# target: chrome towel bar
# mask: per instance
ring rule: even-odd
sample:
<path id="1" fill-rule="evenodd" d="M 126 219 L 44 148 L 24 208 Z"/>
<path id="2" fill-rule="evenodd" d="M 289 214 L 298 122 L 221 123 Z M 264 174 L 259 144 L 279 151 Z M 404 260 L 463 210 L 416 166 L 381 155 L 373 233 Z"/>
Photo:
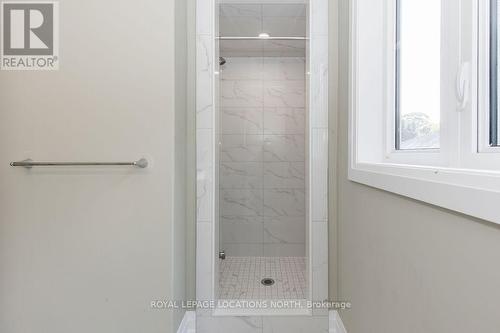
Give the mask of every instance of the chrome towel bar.
<path id="1" fill-rule="evenodd" d="M 29 168 L 41 166 L 41 167 L 46 166 L 107 166 L 131 166 L 141 168 L 146 168 L 148 165 L 148 161 L 144 158 L 133 162 L 36 162 L 30 159 L 24 160 L 25 161 L 14 162 L 10 163 L 11 166 L 16 167 L 22 167 Z"/>

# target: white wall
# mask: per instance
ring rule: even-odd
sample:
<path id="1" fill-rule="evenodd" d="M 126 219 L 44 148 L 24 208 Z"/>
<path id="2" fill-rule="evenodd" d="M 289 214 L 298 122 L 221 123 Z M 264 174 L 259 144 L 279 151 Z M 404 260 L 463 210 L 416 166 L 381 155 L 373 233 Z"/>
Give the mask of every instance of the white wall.
<path id="1" fill-rule="evenodd" d="M 183 6 L 176 8 L 174 0 L 144 0 L 74 1 L 60 2 L 61 28 L 60 70 L 56 72 L 0 72 L 0 306 L 0 331 L 4 333 L 35 332 L 174 332 L 181 314 L 150 309 L 151 299 L 184 298 L 184 199 L 173 190 L 183 188 L 183 127 L 185 86 L 183 82 L 182 47 L 174 44 L 183 37 L 174 38 L 174 33 L 184 34 L 183 19 L 175 28 L 176 14 L 183 16 Z M 34 169 L 30 171 L 11 168 L 8 162 L 29 157 L 41 160 L 132 160 L 143 155 L 151 160 L 152 166 L 145 170 L 117 169 Z"/>
<path id="2" fill-rule="evenodd" d="M 339 115 L 338 192 L 336 246 L 330 248 L 330 261 L 333 265 L 338 258 L 337 273 L 331 274 L 330 284 L 338 287 L 338 299 L 351 301 L 354 309 L 342 312 L 342 318 L 349 333 L 378 333 L 421 332 L 433 333 L 452 332 L 461 333 L 476 332 L 489 333 L 497 332 L 500 325 L 498 309 L 500 269 L 497 263 L 500 250 L 500 228 L 495 225 L 347 181 L 348 57 L 348 0 L 340 0 L 340 63 Z"/>

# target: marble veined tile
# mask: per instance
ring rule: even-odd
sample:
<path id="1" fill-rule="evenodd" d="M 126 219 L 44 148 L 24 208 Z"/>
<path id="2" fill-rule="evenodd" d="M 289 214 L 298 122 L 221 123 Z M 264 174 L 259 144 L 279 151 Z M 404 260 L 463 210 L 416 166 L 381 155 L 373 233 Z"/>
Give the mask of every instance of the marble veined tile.
<path id="1" fill-rule="evenodd" d="M 262 317 L 248 317 L 226 316 L 212 316 L 212 312 L 208 310 L 197 310 L 196 329 L 196 333 L 224 333 L 228 332 L 249 333 L 262 333 Z"/>
<path id="2" fill-rule="evenodd" d="M 221 76 L 223 80 L 262 80 L 263 65 L 262 57 L 226 57 L 226 65 L 223 66 Z"/>
<path id="3" fill-rule="evenodd" d="M 263 108 L 223 108 L 221 111 L 221 134 L 263 134 Z"/>
<path id="4" fill-rule="evenodd" d="M 306 13 L 307 7 L 305 4 L 291 4 L 289 3 L 279 4 L 263 4 L 262 10 L 263 9 L 262 13 L 264 17 L 306 17 Z"/>
<path id="5" fill-rule="evenodd" d="M 261 162 L 221 162 L 220 167 L 220 187 L 223 189 L 261 189 L 263 186 L 263 178 L 262 180 L 263 168 Z"/>
<path id="6" fill-rule="evenodd" d="M 305 193 L 304 189 L 264 189 L 264 196 L 263 211 L 265 217 L 290 216 L 305 216 Z"/>
<path id="7" fill-rule="evenodd" d="M 306 125 L 305 120 L 305 108 L 265 108 L 263 112 L 264 132 L 266 134 L 304 134 Z"/>
<path id="8" fill-rule="evenodd" d="M 263 160 L 263 135 L 221 135 L 221 142 L 222 143 L 220 157 L 222 162 L 257 162 Z"/>
<path id="9" fill-rule="evenodd" d="M 311 44 L 311 56 L 316 60 L 311 64 L 310 73 L 310 92 L 311 96 L 310 101 L 310 108 L 315 111 L 311 113 L 311 128 L 324 128 L 328 127 L 328 90 L 329 86 L 328 77 L 329 73 L 328 62 L 328 37 L 313 37 L 310 42 Z"/>
<path id="10" fill-rule="evenodd" d="M 197 149 L 197 186 L 196 190 L 197 200 L 197 219 L 205 221 L 212 219 L 214 200 L 212 192 L 212 188 L 214 184 L 212 172 L 213 170 L 213 133 L 211 129 L 197 129 L 197 136 L 198 140 Z"/>
<path id="11" fill-rule="evenodd" d="M 268 57 L 305 57 L 306 53 L 306 42 L 302 40 L 271 40 L 263 42 L 263 53 Z"/>
<path id="12" fill-rule="evenodd" d="M 328 245 L 328 222 L 319 222 L 313 221 L 312 226 L 312 247 L 313 245 L 312 265 L 313 275 L 312 292 L 314 300 L 323 300 L 328 298 Z"/>
<path id="13" fill-rule="evenodd" d="M 305 108 L 305 81 L 264 81 L 264 107 L 278 107 Z"/>
<path id="14" fill-rule="evenodd" d="M 259 35 L 262 31 L 262 19 L 259 17 L 254 17 L 250 16 L 244 17 L 237 17 L 221 16 L 219 25 L 220 31 L 220 35 L 226 37 L 234 36 L 238 37 L 243 36 L 249 36 L 254 37 Z"/>
<path id="15" fill-rule="evenodd" d="M 213 19 L 212 15 L 208 15 L 211 11 L 212 2 L 204 0 L 197 0 L 196 3 L 197 8 L 196 19 L 196 33 L 199 35 L 203 34 L 206 35 L 211 34 L 213 30 Z"/>
<path id="16" fill-rule="evenodd" d="M 287 37 L 305 37 L 307 33 L 306 29 L 307 25 L 306 17 L 264 17 L 262 25 L 264 31 L 270 34 L 270 36 Z"/>
<path id="17" fill-rule="evenodd" d="M 212 67 L 212 56 L 211 58 L 212 49 L 211 38 L 208 36 L 198 36 L 197 39 L 197 80 L 196 87 L 197 85 L 196 108 L 196 125 L 198 129 L 205 129 L 213 127 L 212 120 L 214 103 L 212 95 L 213 91 L 210 87 L 213 79 L 212 76 L 213 72 Z"/>
<path id="18" fill-rule="evenodd" d="M 264 42 L 259 40 L 220 40 L 220 52 L 222 56 L 227 57 L 262 57 L 264 49 Z"/>
<path id="19" fill-rule="evenodd" d="M 314 162 L 311 171 L 311 179 L 313 188 L 312 197 L 311 215 L 313 220 L 318 221 L 326 221 L 328 218 L 328 155 L 328 129 L 313 129 L 311 134 L 312 138 L 311 157 Z"/>
<path id="20" fill-rule="evenodd" d="M 220 12 L 220 16 L 227 17 L 262 17 L 262 6 L 259 4 L 243 4 L 245 3 L 239 4 L 234 3 L 232 4 L 228 4 L 222 3 L 219 8 Z"/>
<path id="21" fill-rule="evenodd" d="M 305 57 L 289 57 L 285 58 L 277 57 L 265 57 L 263 60 L 263 79 L 268 80 L 305 80 Z"/>
<path id="22" fill-rule="evenodd" d="M 261 243 L 224 243 L 220 243 L 221 248 L 225 250 L 227 256 L 239 257 L 248 256 L 263 256 L 264 251 L 263 247 Z"/>
<path id="23" fill-rule="evenodd" d="M 264 180 L 263 182 L 264 188 L 270 189 L 277 188 L 287 188 L 294 189 L 292 188 L 305 189 L 305 162 L 264 162 Z"/>
<path id="24" fill-rule="evenodd" d="M 264 243 L 277 244 L 298 243 L 303 245 L 305 250 L 306 226 L 305 217 L 298 217 L 280 216 L 278 217 L 268 217 L 264 218 Z"/>
<path id="25" fill-rule="evenodd" d="M 235 81 L 223 80 L 221 83 L 221 97 L 220 99 L 222 108 L 239 107 L 262 107 L 263 99 L 262 81 L 254 80 L 240 81 L 242 80 Z"/>
<path id="26" fill-rule="evenodd" d="M 299 162 L 305 160 L 305 139 L 304 135 L 264 135 L 264 161 L 269 162 Z"/>
<path id="27" fill-rule="evenodd" d="M 225 215 L 221 216 L 221 223 L 231 223 L 235 224 L 242 223 L 263 223 L 263 217 L 257 216 L 223 216 Z"/>
<path id="28" fill-rule="evenodd" d="M 263 209 L 262 205 L 263 201 L 262 196 L 262 191 L 258 190 L 220 190 L 220 210 L 221 216 L 262 216 Z"/>
<path id="29" fill-rule="evenodd" d="M 311 21 L 311 37 L 322 36 L 328 36 L 328 16 L 329 0 L 315 0 L 311 3 L 312 9 L 312 15 L 315 19 Z"/>
<path id="30" fill-rule="evenodd" d="M 269 257 L 287 257 L 306 256 L 306 249 L 305 244 L 293 243 L 265 243 L 263 250 L 264 256 Z"/>
<path id="31" fill-rule="evenodd" d="M 213 278 L 211 261 L 212 261 L 212 223 L 210 222 L 197 222 L 197 231 L 196 235 L 197 239 L 196 260 L 196 273 L 198 277 L 196 282 L 197 294 L 197 299 L 202 300 L 207 300 L 212 298 L 213 296 L 211 287 Z"/>
<path id="32" fill-rule="evenodd" d="M 242 243 L 249 244 L 262 244 L 263 240 L 263 227 L 262 218 L 254 218 L 255 221 L 245 222 L 238 222 L 234 223 L 227 219 L 221 219 L 220 234 L 221 232 L 220 239 L 221 243 L 234 243 L 238 244 Z"/>
<path id="33" fill-rule="evenodd" d="M 272 316 L 268 317 L 263 317 L 263 333 L 284 333 L 282 332 L 291 333 L 329 333 L 329 321 L 328 317 L 281 317 Z"/>

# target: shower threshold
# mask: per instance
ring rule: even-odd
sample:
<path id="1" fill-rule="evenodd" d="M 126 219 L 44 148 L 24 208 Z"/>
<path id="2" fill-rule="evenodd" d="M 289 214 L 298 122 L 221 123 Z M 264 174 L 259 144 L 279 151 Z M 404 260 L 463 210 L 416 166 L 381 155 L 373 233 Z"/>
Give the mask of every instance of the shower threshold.
<path id="1" fill-rule="evenodd" d="M 243 316 L 307 316 L 312 315 L 312 310 L 309 304 L 311 303 L 307 300 L 255 300 L 228 300 L 221 299 L 217 301 L 217 305 L 213 313 L 214 316 L 234 316 L 238 317 Z"/>

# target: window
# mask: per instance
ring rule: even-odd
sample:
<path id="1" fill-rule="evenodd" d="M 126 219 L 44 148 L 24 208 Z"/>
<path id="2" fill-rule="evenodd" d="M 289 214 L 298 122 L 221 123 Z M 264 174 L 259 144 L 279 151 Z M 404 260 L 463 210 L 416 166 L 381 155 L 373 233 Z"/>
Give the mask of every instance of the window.
<path id="1" fill-rule="evenodd" d="M 500 54 L 499 13 L 500 0 L 479 1 L 473 0 L 440 1 L 436 0 L 353 0 L 351 48 L 351 83 L 349 162 L 349 180 L 361 183 L 474 216 L 500 224 L 500 211 L 496 208 L 500 199 L 500 95 L 498 55 Z"/>
<path id="2" fill-rule="evenodd" d="M 395 150 L 436 149 L 440 147 L 440 116 L 441 52 L 441 0 L 397 0 L 396 37 L 396 90 L 395 94 L 396 112 L 396 129 Z M 425 17 L 425 24 L 422 24 L 423 20 Z"/>

